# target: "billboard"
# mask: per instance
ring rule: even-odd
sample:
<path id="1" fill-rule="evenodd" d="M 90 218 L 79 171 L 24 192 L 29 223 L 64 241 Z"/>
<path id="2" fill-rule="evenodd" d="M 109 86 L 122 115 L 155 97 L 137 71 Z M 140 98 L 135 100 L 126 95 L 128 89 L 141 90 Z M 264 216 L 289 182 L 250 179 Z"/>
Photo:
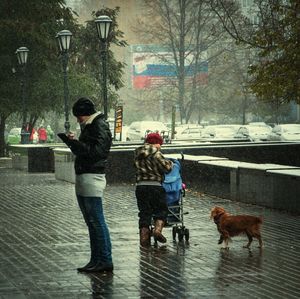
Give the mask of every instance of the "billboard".
<path id="1" fill-rule="evenodd" d="M 142 89 L 160 86 L 163 85 L 171 85 L 172 81 L 176 80 L 177 74 L 173 53 L 168 48 L 156 45 L 134 45 L 132 48 L 133 65 L 132 66 L 132 84 L 134 89 Z M 187 55 L 185 62 L 185 68 L 186 84 L 191 83 L 194 76 L 199 84 L 207 84 L 208 74 L 208 68 L 207 55 L 206 51 L 203 51 L 200 63 L 197 68 L 193 63 L 194 58 L 192 54 Z"/>
<path id="2" fill-rule="evenodd" d="M 114 132 L 117 133 L 122 133 L 123 114 L 123 106 L 117 106 L 115 110 L 115 125 Z"/>

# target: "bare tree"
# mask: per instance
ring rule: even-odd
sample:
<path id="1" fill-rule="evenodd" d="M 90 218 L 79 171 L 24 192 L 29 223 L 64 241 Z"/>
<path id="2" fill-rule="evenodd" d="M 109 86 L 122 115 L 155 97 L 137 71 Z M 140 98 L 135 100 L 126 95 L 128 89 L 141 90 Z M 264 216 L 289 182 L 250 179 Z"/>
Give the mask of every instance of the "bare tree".
<path id="1" fill-rule="evenodd" d="M 195 107 L 199 105 L 199 96 L 200 86 L 206 84 L 208 80 L 203 80 L 199 74 L 203 68 L 209 59 L 207 55 L 209 48 L 214 46 L 214 43 L 219 40 L 223 32 L 223 28 L 218 25 L 219 21 L 216 17 L 208 4 L 208 0 L 179 0 L 175 1 L 159 0 L 144 0 L 145 6 L 145 16 L 141 17 L 135 29 L 141 39 L 148 43 L 150 39 L 154 43 L 166 46 L 172 54 L 172 60 L 176 75 L 176 80 L 170 80 L 168 84 L 176 88 L 178 95 L 174 104 L 179 106 L 181 122 L 189 120 L 195 111 Z M 151 26 L 149 26 L 148 19 L 151 19 Z M 162 62 L 165 57 L 161 57 Z"/>

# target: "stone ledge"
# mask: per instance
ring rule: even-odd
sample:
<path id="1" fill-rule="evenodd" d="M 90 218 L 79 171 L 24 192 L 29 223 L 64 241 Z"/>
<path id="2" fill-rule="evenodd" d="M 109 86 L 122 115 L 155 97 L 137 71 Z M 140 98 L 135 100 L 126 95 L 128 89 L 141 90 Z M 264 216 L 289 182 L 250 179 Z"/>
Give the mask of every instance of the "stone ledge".
<path id="1" fill-rule="evenodd" d="M 12 158 L 6 157 L 0 157 L 0 167 L 3 168 L 12 168 Z"/>
<path id="2" fill-rule="evenodd" d="M 12 156 L 12 168 L 20 170 L 25 170 L 29 172 L 54 172 L 54 157 L 52 149 L 54 145 L 52 144 L 34 145 L 31 144 L 27 145 L 10 145 L 9 150 Z"/>
<path id="3" fill-rule="evenodd" d="M 192 189 L 212 195 L 237 201 L 290 211 L 296 213 L 300 213 L 300 201 L 296 198 L 300 193 L 300 168 L 296 166 L 283 165 L 270 163 L 253 163 L 230 160 L 225 157 L 220 157 L 205 155 L 194 155 L 186 154 L 181 162 L 182 166 L 182 178 L 188 189 Z M 107 177 L 108 184 L 119 183 L 135 183 L 135 171 L 133 165 L 133 149 L 120 149 L 114 148 L 111 152 L 108 160 Z M 56 178 L 74 183 L 75 177 L 73 166 L 73 156 L 69 149 L 54 149 L 55 161 L 55 174 Z M 168 153 L 164 156 L 171 158 L 181 159 L 181 154 L 178 153 L 174 154 Z"/>

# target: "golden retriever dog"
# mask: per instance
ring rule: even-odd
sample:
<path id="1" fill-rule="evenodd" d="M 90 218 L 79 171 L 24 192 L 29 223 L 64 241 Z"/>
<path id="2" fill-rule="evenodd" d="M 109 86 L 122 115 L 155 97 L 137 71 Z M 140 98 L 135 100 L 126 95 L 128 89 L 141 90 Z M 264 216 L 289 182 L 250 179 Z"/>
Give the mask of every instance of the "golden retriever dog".
<path id="1" fill-rule="evenodd" d="M 216 206 L 211 209 L 211 213 L 210 218 L 214 220 L 215 223 L 220 234 L 220 238 L 218 244 L 224 243 L 227 250 L 228 246 L 228 242 L 230 238 L 242 234 L 240 233 L 245 233 L 248 238 L 248 243 L 242 247 L 249 248 L 252 242 L 253 238 L 257 238 L 259 242 L 259 247 L 261 248 L 263 247 L 261 235 L 260 231 L 260 227 L 262 223 L 262 218 L 254 216 L 246 215 L 231 215 L 227 212 L 226 212 L 224 208 Z"/>

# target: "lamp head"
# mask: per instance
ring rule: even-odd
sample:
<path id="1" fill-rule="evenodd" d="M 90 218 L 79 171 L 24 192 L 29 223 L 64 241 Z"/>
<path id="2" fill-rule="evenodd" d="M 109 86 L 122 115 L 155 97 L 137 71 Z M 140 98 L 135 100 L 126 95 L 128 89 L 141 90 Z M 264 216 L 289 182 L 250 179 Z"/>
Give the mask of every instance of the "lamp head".
<path id="1" fill-rule="evenodd" d="M 99 39 L 104 42 L 107 40 L 110 31 L 112 20 L 107 16 L 103 15 L 96 18 L 95 21 L 96 26 Z"/>
<path id="2" fill-rule="evenodd" d="M 27 63 L 28 53 L 29 51 L 27 47 L 21 47 L 16 50 L 16 54 L 18 59 L 18 63 L 21 65 L 25 65 Z"/>
<path id="3" fill-rule="evenodd" d="M 60 52 L 67 52 L 69 50 L 72 36 L 72 33 L 68 30 L 63 30 L 59 32 L 58 32 L 56 36 L 58 43 Z"/>

